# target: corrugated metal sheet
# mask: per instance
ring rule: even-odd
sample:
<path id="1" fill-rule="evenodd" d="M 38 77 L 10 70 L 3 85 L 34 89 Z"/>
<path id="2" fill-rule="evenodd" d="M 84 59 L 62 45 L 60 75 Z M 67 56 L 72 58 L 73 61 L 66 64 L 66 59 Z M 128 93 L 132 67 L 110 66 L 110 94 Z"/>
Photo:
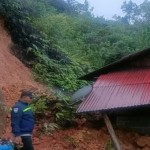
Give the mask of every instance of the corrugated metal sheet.
<path id="1" fill-rule="evenodd" d="M 100 111 L 114 109 L 130 107 L 141 106 L 150 104 L 150 69 L 142 69 L 134 70 L 136 69 L 132 70 L 129 70 L 111 73 L 103 75 L 100 76 L 93 86 L 92 92 L 90 93 L 86 99 L 82 102 L 77 111 L 78 112 L 83 112 Z"/>

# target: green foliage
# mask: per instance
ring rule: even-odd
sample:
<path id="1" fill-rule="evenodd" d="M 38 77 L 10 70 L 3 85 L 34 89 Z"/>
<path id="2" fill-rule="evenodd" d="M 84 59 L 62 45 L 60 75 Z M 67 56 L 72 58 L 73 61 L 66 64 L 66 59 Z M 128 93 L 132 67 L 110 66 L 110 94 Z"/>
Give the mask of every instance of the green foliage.
<path id="1" fill-rule="evenodd" d="M 38 97 L 40 98 L 36 99 L 36 103 L 31 104 L 32 109 L 34 113 L 39 114 L 37 113 L 42 113 L 48 108 L 46 104 L 46 99 L 41 97 L 42 98 Z"/>
<path id="2" fill-rule="evenodd" d="M 110 139 L 107 143 L 105 150 L 114 150 L 114 145 L 112 141 Z"/>
<path id="3" fill-rule="evenodd" d="M 44 123 L 43 127 L 44 126 L 43 130 L 45 135 L 46 134 L 48 135 L 51 134 L 56 130 L 59 129 L 59 126 L 55 123 Z"/>
<path id="4" fill-rule="evenodd" d="M 75 117 L 74 112 L 75 114 L 75 106 L 72 105 L 69 100 L 65 99 L 61 100 L 60 100 L 55 104 L 54 108 L 56 112 L 55 114 L 56 116 L 56 121 L 59 125 L 64 126 L 64 123 L 67 121 L 71 122 L 74 118 Z"/>
<path id="5" fill-rule="evenodd" d="M 91 15 L 91 10 L 92 12 L 93 8 L 91 8 L 90 9 L 89 4 L 87 0 L 84 0 L 86 1 L 82 4 L 75 0 L 65 0 L 67 1 L 63 0 L 49 0 L 50 4 L 57 9 L 58 12 L 62 13 L 66 13 L 69 14 L 67 13 L 75 14 L 86 15 L 84 14 L 89 15 Z"/>
<path id="6" fill-rule="evenodd" d="M 51 134 L 52 132 L 60 127 L 65 127 L 66 123 L 67 122 L 71 123 L 75 117 L 75 113 L 74 115 L 75 109 L 75 104 L 72 104 L 68 97 L 63 95 L 60 93 L 56 93 L 55 95 L 51 93 L 52 94 L 48 95 L 45 93 L 39 93 L 37 94 L 36 94 L 32 104 L 31 105 L 33 111 L 36 117 L 36 121 L 40 123 L 41 125 L 41 132 L 47 134 Z"/>

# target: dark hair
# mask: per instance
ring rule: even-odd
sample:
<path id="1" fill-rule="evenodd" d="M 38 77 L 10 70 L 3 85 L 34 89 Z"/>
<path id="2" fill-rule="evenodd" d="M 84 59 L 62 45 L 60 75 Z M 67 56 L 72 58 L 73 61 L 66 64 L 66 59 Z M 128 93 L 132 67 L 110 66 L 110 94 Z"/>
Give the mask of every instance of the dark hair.
<path id="1" fill-rule="evenodd" d="M 32 92 L 30 91 L 22 91 L 20 98 L 21 96 L 21 98 L 25 96 L 27 96 L 31 98 L 33 97 Z"/>

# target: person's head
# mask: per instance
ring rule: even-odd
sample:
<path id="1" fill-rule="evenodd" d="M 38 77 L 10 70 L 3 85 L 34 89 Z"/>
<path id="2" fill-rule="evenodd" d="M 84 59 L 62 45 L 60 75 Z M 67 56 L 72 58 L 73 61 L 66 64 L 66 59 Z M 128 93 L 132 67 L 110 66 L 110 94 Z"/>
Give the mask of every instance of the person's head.
<path id="1" fill-rule="evenodd" d="M 30 103 L 31 103 L 33 96 L 31 91 L 22 91 L 20 98 L 21 100 L 22 101 L 29 104 Z"/>

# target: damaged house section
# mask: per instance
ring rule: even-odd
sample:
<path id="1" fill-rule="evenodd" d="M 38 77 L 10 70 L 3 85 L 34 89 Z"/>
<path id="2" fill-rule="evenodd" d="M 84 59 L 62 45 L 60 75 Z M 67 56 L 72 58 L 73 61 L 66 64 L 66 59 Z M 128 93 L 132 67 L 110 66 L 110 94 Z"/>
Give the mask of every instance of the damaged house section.
<path id="1" fill-rule="evenodd" d="M 92 112 L 107 113 L 110 117 L 119 127 L 123 127 L 137 131 L 143 133 L 150 134 L 150 114 L 149 116 L 150 110 L 150 48 L 143 50 L 127 56 L 119 60 L 100 69 L 86 75 L 79 79 L 85 80 L 89 80 L 94 81 L 93 88 L 89 95 L 83 100 L 79 107 L 77 111 L 79 113 Z"/>

